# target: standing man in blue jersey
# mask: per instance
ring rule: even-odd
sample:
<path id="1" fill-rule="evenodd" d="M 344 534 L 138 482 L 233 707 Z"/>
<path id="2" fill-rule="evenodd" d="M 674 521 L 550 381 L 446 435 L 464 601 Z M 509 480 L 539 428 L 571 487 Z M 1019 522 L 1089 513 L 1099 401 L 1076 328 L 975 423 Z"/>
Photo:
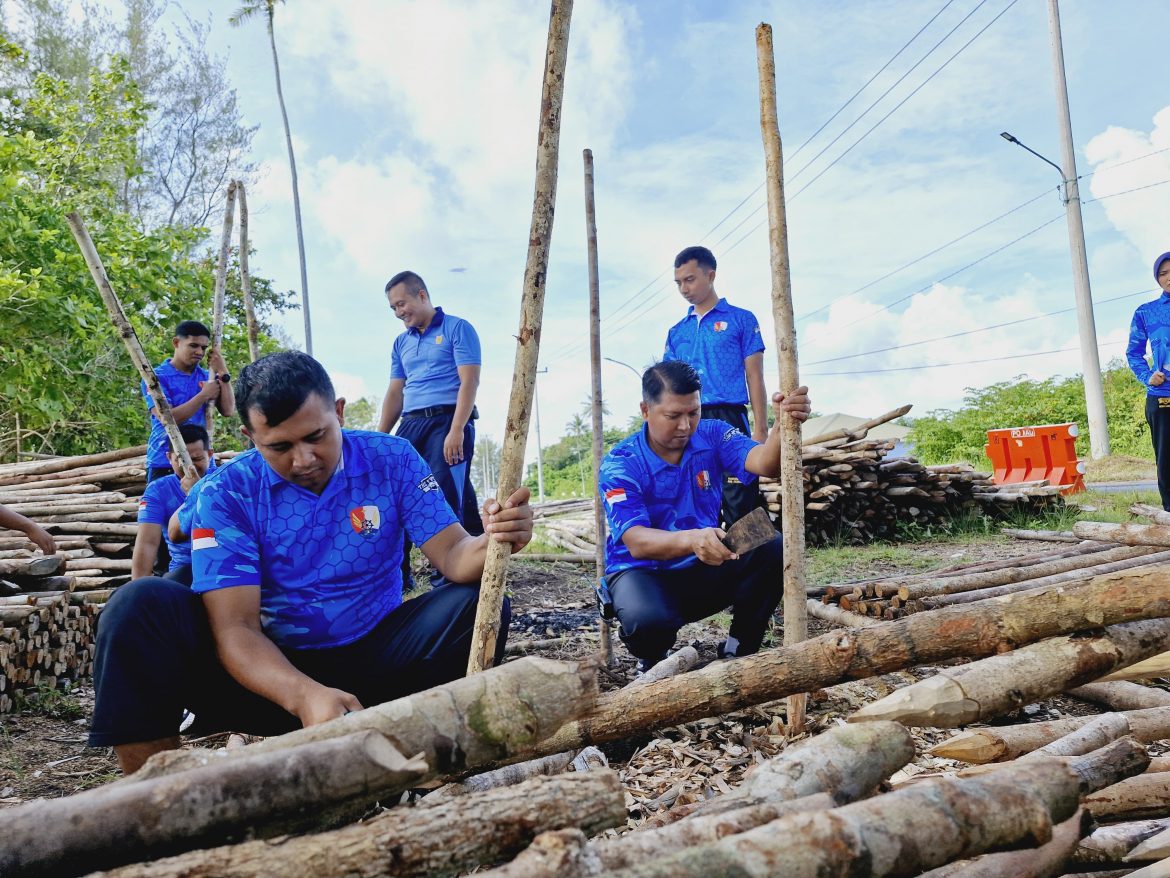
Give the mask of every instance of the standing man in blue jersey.
<path id="1" fill-rule="evenodd" d="M 189 586 L 192 581 L 190 544 L 186 542 L 176 542 L 169 536 L 168 527 L 171 517 L 185 502 L 194 484 L 188 482 L 183 474 L 179 458 L 172 450 L 168 450 L 168 457 L 173 469 L 171 475 L 155 479 L 149 483 L 139 502 L 138 527 L 133 550 L 131 578 L 137 579 L 151 575 L 158 553 L 160 542 L 165 540 L 169 554 L 169 567 L 165 577 Z M 179 428 L 193 466 L 200 480 L 207 473 L 211 462 L 208 432 L 198 424 L 186 423 Z"/>
<path id="2" fill-rule="evenodd" d="M 383 402 L 378 429 L 387 433 L 402 419 L 396 435 L 406 438 L 427 462 L 455 516 L 470 535 L 484 533 L 471 478 L 471 463 L 475 441 L 474 421 L 478 415 L 474 404 L 480 376 L 481 358 L 479 338 L 471 324 L 434 306 L 423 279 L 412 271 L 402 271 L 391 278 L 384 288 L 389 304 L 406 329 L 393 343 L 390 383 Z M 408 589 L 411 585 L 409 565 L 410 543 L 404 550 L 403 575 Z"/>
<path id="3" fill-rule="evenodd" d="M 235 411 L 235 401 L 229 374 L 221 354 L 214 350 L 207 359 L 215 377 L 200 365 L 210 346 L 210 330 L 201 322 L 190 320 L 179 323 L 172 341 L 174 354 L 154 369 L 178 427 L 188 422 L 206 428 L 206 405 L 212 402 L 223 416 L 230 417 Z M 151 429 L 148 441 L 146 466 L 148 481 L 172 474 L 172 468 L 167 457 L 169 445 L 164 428 L 156 413 L 154 403 L 143 380 L 140 389 L 151 417 Z"/>
<path id="4" fill-rule="evenodd" d="M 1160 255 L 1154 262 L 1153 271 L 1156 282 L 1163 292 L 1158 299 L 1141 305 L 1136 309 L 1131 325 L 1127 356 L 1130 367 L 1137 378 L 1147 389 L 1145 412 L 1155 454 L 1159 490 L 1164 510 L 1170 511 L 1170 385 L 1167 381 L 1167 374 L 1170 370 L 1170 251 Z M 1152 356 L 1153 366 L 1146 359 L 1147 343 Z"/>
<path id="5" fill-rule="evenodd" d="M 428 466 L 406 440 L 395 436 L 342 429 L 343 406 L 322 366 L 303 352 L 286 352 L 263 357 L 242 370 L 238 391 L 244 429 L 255 445 L 200 481 L 191 532 L 195 582 L 191 590 L 161 578 L 142 578 L 118 589 L 102 613 L 95 663 L 95 710 L 89 741 L 92 746 L 113 746 L 124 771 L 134 771 L 152 754 L 178 746 L 178 726 L 184 707 L 195 713 L 200 733 L 229 729 L 269 735 L 309 726 L 463 676 L 469 656 L 482 571 L 489 539 L 505 542 L 516 552 L 531 540 L 532 516 L 527 488 L 518 489 L 502 506 L 493 499 L 484 506 L 487 534 L 472 537 L 458 524 Z M 450 583 L 403 603 L 399 568 L 405 530 Z M 502 657 L 509 616 L 504 605 L 496 661 Z"/>
<path id="6" fill-rule="evenodd" d="M 615 446 L 604 459 L 598 477 L 608 523 L 605 579 L 620 626 L 620 636 L 643 670 L 665 657 L 682 626 L 732 606 L 734 615 L 728 638 L 717 648 L 720 658 L 747 655 L 757 652 L 782 593 L 782 542 L 779 534 L 770 542 L 741 556 L 724 546 L 725 531 L 720 528 L 719 474 L 728 471 L 747 484 L 755 481 L 756 476 L 776 472 L 780 464 L 781 418 L 807 419 L 811 409 L 806 387 L 799 388 L 787 398 L 777 392 L 772 398 L 776 421 L 762 445 L 729 425 L 701 417 L 701 381 L 695 368 L 675 359 L 651 366 L 642 376 L 642 429 Z"/>
<path id="7" fill-rule="evenodd" d="M 735 427 L 762 444 L 767 434 L 766 393 L 763 378 L 763 353 L 765 349 L 758 321 L 750 311 L 731 305 L 715 292 L 716 260 L 710 249 L 693 245 L 681 251 L 674 260 L 676 286 L 689 304 L 687 316 L 668 331 L 663 360 L 682 360 L 695 368 L 702 383 L 702 418 L 718 420 Z M 730 525 L 760 504 L 759 487 L 754 481 L 750 484 L 727 483 L 722 485 L 722 519 Z M 746 409 L 750 402 L 753 423 L 749 429 Z"/>

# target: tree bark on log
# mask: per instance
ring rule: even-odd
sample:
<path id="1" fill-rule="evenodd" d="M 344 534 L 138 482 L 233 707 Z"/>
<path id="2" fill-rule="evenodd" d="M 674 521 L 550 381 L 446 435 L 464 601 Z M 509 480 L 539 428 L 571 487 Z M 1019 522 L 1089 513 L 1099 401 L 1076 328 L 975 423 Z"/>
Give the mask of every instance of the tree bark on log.
<path id="1" fill-rule="evenodd" d="M 1036 848 L 987 854 L 974 860 L 952 863 L 922 874 L 921 878 L 1053 878 L 1064 874 L 1065 868 L 1091 821 L 1087 812 L 1080 810 L 1070 818 L 1053 828 L 1051 840 Z"/>
<path id="2" fill-rule="evenodd" d="M 1109 682 L 1098 681 L 1068 690 L 1067 694 L 1076 698 L 1107 706 L 1114 711 L 1128 711 L 1170 706 L 1170 692 L 1150 686 L 1125 681 Z"/>
<path id="3" fill-rule="evenodd" d="M 0 560 L 0 575 L 7 576 L 49 576 L 58 573 L 65 565 L 66 559 L 57 555 L 27 559 L 8 559 Z"/>
<path id="4" fill-rule="evenodd" d="M 1099 634 L 1089 633 L 1051 639 L 956 668 L 947 668 L 930 678 L 897 691 L 856 711 L 848 721 L 893 720 L 909 725 L 953 728 L 992 718 L 1093 679 L 1164 650 L 1170 643 L 1170 619 L 1154 619 L 1109 627 Z"/>
<path id="5" fill-rule="evenodd" d="M 1170 571 L 1154 570 L 1101 576 L 1085 584 L 993 599 L 971 607 L 945 609 L 867 628 L 831 632 L 798 645 L 763 651 L 757 655 L 716 663 L 683 675 L 630 691 L 620 690 L 602 695 L 591 711 L 570 722 L 537 746 L 537 754 L 550 754 L 666 726 L 724 714 L 754 704 L 777 700 L 795 692 L 809 692 L 853 679 L 877 676 L 917 665 L 938 663 L 949 659 L 993 655 L 1035 640 L 1106 625 L 1170 615 Z"/>
<path id="6" fill-rule="evenodd" d="M 1087 521 L 1081 521 L 1074 525 L 1073 534 L 1079 538 L 1099 540 L 1133 546 L 1151 546 L 1170 547 L 1170 526 L 1134 524 L 1121 524 Z"/>
<path id="7" fill-rule="evenodd" d="M 14 475 L 37 476 L 64 472 L 69 470 L 121 461 L 129 458 L 145 456 L 147 449 L 146 444 L 87 455 L 61 457 L 46 461 L 38 461 L 4 466 L 4 476 Z"/>
<path id="8" fill-rule="evenodd" d="M 1099 827 L 1077 844 L 1069 863 L 1069 868 L 1097 868 L 1110 865 L 1119 865 L 1128 859 L 1127 855 L 1139 845 L 1165 830 L 1170 824 L 1170 819 L 1142 820 Z"/>
<path id="9" fill-rule="evenodd" d="M 243 181 L 236 181 L 239 200 L 240 219 L 239 238 L 239 260 L 241 287 L 245 314 L 250 362 L 255 362 L 259 357 L 258 328 L 255 312 L 249 263 L 250 256 L 249 229 L 249 214 L 246 197 L 246 189 Z"/>
<path id="10" fill-rule="evenodd" d="M 1071 531 L 1036 530 L 1008 528 L 1001 528 L 1001 533 L 1018 539 L 1054 542 L 1067 542 L 1071 543 L 1080 542 L 1082 538 L 1077 536 Z"/>
<path id="11" fill-rule="evenodd" d="M 758 828 L 612 874 L 617 878 L 706 878 L 713 875 L 758 876 L 784 875 L 788 878 L 810 878 L 827 875 L 909 876 L 951 861 L 1020 842 L 1042 845 L 1050 839 L 1053 824 L 1070 818 L 1078 808 L 1078 784 L 1067 768 L 1053 760 L 1024 767 L 1018 776 L 1008 777 L 998 773 L 964 780 L 942 780 L 917 785 L 832 810 L 789 816 Z"/>
<path id="12" fill-rule="evenodd" d="M 1170 672 L 1170 651 L 1155 656 L 1127 667 L 1120 669 L 1100 678 L 1099 682 L 1104 684 L 1116 681 L 1130 681 L 1140 679 L 1152 679 L 1167 676 Z"/>
<path id="13" fill-rule="evenodd" d="M 785 198 L 782 144 L 778 121 L 774 51 L 771 26 L 762 22 L 756 29 L 757 62 L 760 94 L 760 121 L 765 157 L 765 173 L 771 278 L 771 296 L 781 392 L 789 396 L 800 384 L 792 293 Z M 781 432 L 781 531 L 784 537 L 783 588 L 784 644 L 790 648 L 808 637 L 805 585 L 805 506 L 802 461 L 801 423 L 786 414 L 779 417 Z M 805 693 L 796 691 L 787 697 L 787 717 L 790 733 L 802 732 L 805 719 Z"/>
<path id="14" fill-rule="evenodd" d="M 1131 820 L 1162 817 L 1170 815 L 1170 773 L 1160 772 L 1128 778 L 1085 797 L 1084 806 L 1096 820 Z"/>
<path id="15" fill-rule="evenodd" d="M 211 349 L 222 354 L 222 347 L 224 300 L 228 265 L 230 257 L 231 233 L 233 228 L 237 182 L 231 179 L 226 191 L 224 216 L 213 293 L 213 318 L 211 342 Z M 214 413 L 215 403 L 208 402 L 205 406 L 205 422 L 209 440 L 208 445 L 209 449 L 214 448 L 215 424 Z M 209 380 L 216 380 L 215 375 L 211 375 Z"/>
<path id="16" fill-rule="evenodd" d="M 694 647 L 687 645 L 656 664 L 646 671 L 642 676 L 631 681 L 629 687 L 642 686 L 686 672 L 693 668 L 700 658 L 697 651 Z"/>
<path id="17" fill-rule="evenodd" d="M 1170 513 L 1163 510 L 1159 507 L 1141 503 L 1135 503 L 1130 505 L 1129 510 L 1130 514 L 1149 518 L 1154 524 L 1166 526 L 1170 526 Z"/>
<path id="18" fill-rule="evenodd" d="M 1074 756 L 1088 753 L 1106 745 L 1111 742 L 1130 734 L 1129 724 L 1123 715 L 1116 713 L 1107 713 L 1094 718 L 1078 729 L 1049 743 L 1026 755 L 1022 758 L 1037 758 L 1043 756 Z"/>
<path id="19" fill-rule="evenodd" d="M 424 775 L 428 767 L 422 759 L 405 759 L 389 742 L 375 732 L 360 732 L 355 735 L 282 751 L 221 760 L 207 768 L 134 784 L 112 784 L 62 798 L 36 801 L 0 812 L 0 836 L 6 840 L 0 854 L 0 874 L 62 878 L 169 855 L 194 848 L 317 826 L 320 810 L 404 790 Z"/>
<path id="20" fill-rule="evenodd" d="M 1122 858 L 1127 862 L 1134 862 L 1155 861 L 1170 858 L 1170 828 L 1163 828 L 1134 847 Z"/>
<path id="21" fill-rule="evenodd" d="M 620 782 L 613 771 L 600 770 L 554 777 L 536 777 L 519 784 L 427 806 L 427 798 L 416 808 L 395 808 L 365 822 L 329 832 L 272 842 L 256 841 L 201 851 L 105 873 L 101 878 L 270 878 L 373 878 L 377 876 L 452 876 L 520 853 L 540 832 L 567 826 L 578 827 L 591 835 L 625 823 L 626 814 Z"/>
<path id="22" fill-rule="evenodd" d="M 1128 873 L 1128 878 L 1170 878 L 1170 859 L 1166 859 Z M 1107 878 L 1107 876 L 1098 875 L 1093 875 L 1093 878 Z"/>
<path id="23" fill-rule="evenodd" d="M 573 0 L 552 0 L 538 128 L 535 189 L 522 294 L 520 324 L 499 469 L 497 496 L 501 504 L 520 486 L 538 361 L 547 272 L 555 208 L 562 101 Z M 467 673 L 477 673 L 491 666 L 497 640 L 510 545 L 490 539 L 484 566 Z"/>
<path id="24" fill-rule="evenodd" d="M 587 711 L 597 697 L 596 665 L 593 661 L 563 662 L 528 656 L 479 674 L 297 731 L 264 740 L 232 752 L 227 759 L 254 753 L 286 749 L 367 729 L 383 733 L 400 752 L 421 753 L 430 768 L 430 775 L 451 774 L 520 755 L 529 756 L 533 747 L 569 718 Z M 224 757 L 218 750 L 190 750 L 165 752 L 152 757 L 139 771 L 119 783 L 130 783 L 203 765 Z"/>
<path id="25" fill-rule="evenodd" d="M 874 617 L 865 616 L 842 609 L 839 605 L 829 604 L 824 604 L 810 597 L 807 601 L 808 614 L 812 616 L 828 622 L 846 627 L 869 627 L 882 624 L 880 620 Z"/>
<path id="26" fill-rule="evenodd" d="M 112 286 L 100 258 L 81 217 L 75 210 L 66 215 L 67 222 L 85 260 L 114 326 L 145 384 L 156 411 L 154 416 L 162 423 L 171 446 L 180 460 L 183 472 L 193 481 L 198 478 L 176 424 L 168 401 L 162 391 L 161 386 L 147 358 Z"/>
<path id="27" fill-rule="evenodd" d="M 567 770 L 575 755 L 573 751 L 562 753 L 517 763 L 469 777 L 462 781 L 449 783 L 426 795 L 424 802 L 429 807 L 444 801 L 505 786 L 513 786 L 534 777 L 558 775 Z"/>
<path id="28" fill-rule="evenodd" d="M 1052 721 L 975 729 L 962 732 L 932 747 L 928 752 L 933 756 L 978 764 L 1013 760 L 1082 727 L 1096 718 L 1091 716 L 1070 718 Z M 1129 725 L 1131 735 L 1143 743 L 1150 743 L 1170 737 L 1170 706 L 1121 712 Z"/>

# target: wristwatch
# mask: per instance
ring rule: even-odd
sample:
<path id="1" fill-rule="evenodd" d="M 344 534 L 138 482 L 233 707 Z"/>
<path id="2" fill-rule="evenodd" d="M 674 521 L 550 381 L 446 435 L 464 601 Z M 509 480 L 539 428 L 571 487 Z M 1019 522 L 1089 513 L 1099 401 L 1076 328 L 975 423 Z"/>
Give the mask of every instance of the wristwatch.
<path id="1" fill-rule="evenodd" d="M 217 375 L 217 380 L 223 383 L 230 383 L 231 379 L 231 375 L 228 371 Z"/>

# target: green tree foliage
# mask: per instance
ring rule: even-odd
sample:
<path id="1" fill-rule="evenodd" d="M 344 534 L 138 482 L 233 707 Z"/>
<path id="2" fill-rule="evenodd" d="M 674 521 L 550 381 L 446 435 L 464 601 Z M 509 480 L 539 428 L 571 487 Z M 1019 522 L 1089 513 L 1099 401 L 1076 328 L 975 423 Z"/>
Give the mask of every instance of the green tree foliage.
<path id="1" fill-rule="evenodd" d="M 968 389 L 963 406 L 955 410 L 940 409 L 914 420 L 909 438 L 916 456 L 925 463 L 932 464 L 965 461 L 981 466 L 989 464 L 983 450 L 988 429 L 1073 422 L 1079 425 L 1081 434 L 1077 439 L 1078 457 L 1087 458 L 1089 451 L 1083 379 L 1079 376 L 1038 380 L 1021 377 L 976 389 Z M 1122 362 L 1114 360 L 1102 374 L 1112 453 L 1152 457 L 1148 432 L 1144 417 L 1145 391 Z"/>
<path id="2" fill-rule="evenodd" d="M 0 349 L 0 457 L 11 459 L 18 422 L 24 450 L 81 453 L 140 443 L 146 438 L 146 417 L 137 375 L 113 329 L 84 262 L 63 218 L 67 210 L 78 209 L 85 219 L 113 284 L 149 356 L 156 364 L 167 358 L 174 326 L 183 318 L 210 320 L 213 279 L 212 257 L 188 257 L 206 232 L 200 228 L 167 225 L 147 232 L 138 217 L 123 209 L 122 184 L 139 174 L 137 137 L 148 113 L 125 59 L 112 59 L 104 70 L 92 69 L 84 87 L 48 74 L 29 71 L 29 58 L 16 44 L 0 38 L 0 81 L 29 80 L 33 85 L 26 93 L 0 98 L 0 260 L 0 325 L 5 329 Z M 233 371 L 247 361 L 247 345 L 237 271 L 226 297 L 224 353 Z M 253 279 L 260 321 L 288 307 L 286 294 L 275 293 L 269 280 Z M 265 323 L 261 349 L 271 352 L 280 346 Z M 226 439 L 236 434 L 231 428 L 219 432 Z"/>
<path id="3" fill-rule="evenodd" d="M 370 396 L 351 401 L 347 401 L 344 412 L 345 416 L 345 426 L 350 429 L 363 430 L 373 430 L 377 427 L 378 401 Z"/>

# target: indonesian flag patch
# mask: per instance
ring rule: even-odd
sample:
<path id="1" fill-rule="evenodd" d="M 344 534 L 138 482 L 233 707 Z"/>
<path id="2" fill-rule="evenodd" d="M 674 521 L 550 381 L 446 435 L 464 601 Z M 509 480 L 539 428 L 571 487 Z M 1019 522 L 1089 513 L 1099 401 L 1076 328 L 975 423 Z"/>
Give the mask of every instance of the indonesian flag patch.
<path id="1" fill-rule="evenodd" d="M 193 529 L 191 546 L 193 551 L 219 547 L 215 537 L 215 532 L 213 529 L 199 528 Z"/>
<path id="2" fill-rule="evenodd" d="M 615 488 L 606 490 L 605 495 L 606 502 L 611 506 L 626 500 L 626 492 L 624 488 Z"/>
<path id="3" fill-rule="evenodd" d="M 350 524 L 356 533 L 364 535 L 371 534 L 380 527 L 380 509 L 374 505 L 366 505 L 351 510 L 349 517 Z"/>

